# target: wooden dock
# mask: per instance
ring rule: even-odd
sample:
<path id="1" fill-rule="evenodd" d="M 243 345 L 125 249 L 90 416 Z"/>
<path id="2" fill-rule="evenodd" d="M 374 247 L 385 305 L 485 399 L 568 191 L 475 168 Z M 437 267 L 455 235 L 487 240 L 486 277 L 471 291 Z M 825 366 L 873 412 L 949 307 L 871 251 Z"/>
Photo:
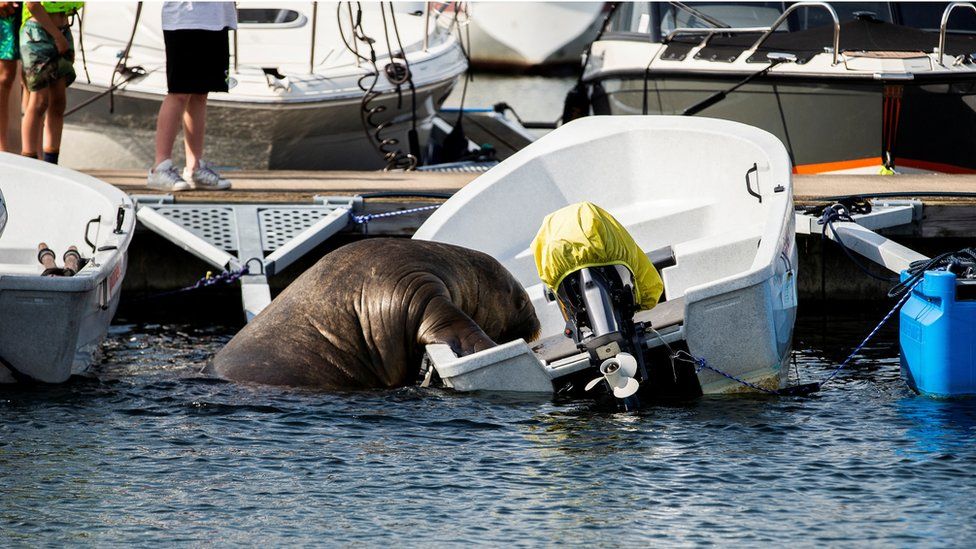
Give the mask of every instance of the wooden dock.
<path id="1" fill-rule="evenodd" d="M 310 203 L 315 195 L 338 196 L 367 195 L 371 193 L 427 193 L 452 194 L 477 177 L 478 173 L 330 171 L 234 171 L 225 173 L 235 186 L 229 191 L 188 191 L 174 194 L 175 202 L 224 203 Z M 879 193 L 891 193 L 922 198 L 926 206 L 925 220 L 917 228 L 916 235 L 924 237 L 945 236 L 969 237 L 976 231 L 976 175 L 909 175 L 887 176 L 859 175 L 827 175 L 805 176 L 794 176 L 794 197 L 798 205 L 821 201 L 826 197 Z M 129 170 L 92 170 L 87 173 L 112 184 L 131 194 L 166 194 L 145 187 L 145 171 Z M 360 213 L 374 213 L 416 207 L 436 200 L 415 197 L 390 196 L 371 199 Z M 373 234 L 411 234 L 430 213 L 387 219 L 371 227 Z M 974 193 L 972 197 L 944 196 L 948 193 Z"/>
<path id="2" fill-rule="evenodd" d="M 332 171 L 232 171 L 224 173 L 233 183 L 233 189 L 221 192 L 189 191 L 177 194 L 177 200 L 183 199 L 196 202 L 275 202 L 308 201 L 314 195 L 344 195 L 377 192 L 415 191 L 453 193 L 477 177 L 478 173 Z M 938 196 L 947 192 L 976 192 L 976 175 L 912 175 L 891 176 L 853 175 L 794 176 L 794 195 L 797 202 L 813 201 L 832 196 L 872 193 L 931 193 L 930 199 L 939 202 L 976 201 L 976 194 L 970 199 L 945 199 Z M 145 187 L 146 171 L 130 170 L 91 170 L 86 173 L 110 183 L 132 194 L 164 194 Z"/>
<path id="3" fill-rule="evenodd" d="M 233 189 L 226 191 L 188 191 L 173 194 L 176 203 L 310 204 L 315 196 L 367 196 L 355 214 L 382 213 L 438 203 L 444 199 L 402 195 L 412 193 L 453 194 L 477 177 L 479 173 L 314 171 L 232 171 L 225 174 L 233 183 Z M 903 244 L 928 255 L 972 245 L 976 229 L 976 175 L 901 175 L 897 176 L 822 175 L 794 177 L 794 194 L 797 205 L 816 203 L 827 197 L 881 193 L 921 199 L 924 203 L 923 220 L 912 225 L 883 232 Z M 130 295 L 145 295 L 190 284 L 210 268 L 150 231 L 142 229 L 130 250 L 130 271 L 124 284 Z M 808 298 L 829 296 L 833 299 L 862 299 L 866 296 L 883 296 L 883 285 L 858 274 L 835 246 L 823 244 L 818 236 L 800 236 L 798 241 L 801 257 L 800 295 Z M 430 215 L 430 210 L 375 220 L 367 226 L 353 225 L 323 245 L 287 272 L 272 279 L 272 288 L 281 289 L 324 253 L 365 235 L 376 236 L 410 236 Z M 166 194 L 145 187 L 145 171 L 93 171 L 87 173 L 136 195 Z M 232 300 L 240 299 L 230 292 Z"/>

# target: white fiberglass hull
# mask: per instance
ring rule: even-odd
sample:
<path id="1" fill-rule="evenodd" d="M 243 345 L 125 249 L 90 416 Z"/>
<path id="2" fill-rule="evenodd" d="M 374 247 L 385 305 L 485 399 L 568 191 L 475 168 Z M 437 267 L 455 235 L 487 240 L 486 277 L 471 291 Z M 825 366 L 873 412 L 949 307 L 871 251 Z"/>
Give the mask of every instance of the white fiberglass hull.
<path id="1" fill-rule="evenodd" d="M 126 194 L 105 183 L 73 171 L 34 160 L 0 153 L 0 170 L 5 176 L 0 182 L 10 210 L 10 221 L 0 240 L 0 360 L 0 382 L 28 381 L 54 383 L 66 381 L 71 375 L 82 373 L 90 367 L 115 313 L 127 265 L 127 251 L 135 225 L 134 207 Z M 37 260 L 37 244 L 43 241 L 55 252 L 60 266 L 62 253 L 73 244 L 90 262 L 73 277 L 41 277 L 42 267 Z M 86 238 L 95 245 L 95 252 L 85 242 Z"/>
<path id="2" fill-rule="evenodd" d="M 675 263 L 661 270 L 666 300 L 684 304 L 680 320 L 655 325 L 673 347 L 684 343 L 693 356 L 704 359 L 709 366 L 747 382 L 772 389 L 785 385 L 796 311 L 796 256 L 790 158 L 781 142 L 767 132 L 733 122 L 705 118 L 636 116 L 632 117 L 589 117 L 572 122 L 551 132 L 466 186 L 433 214 L 418 231 L 414 238 L 440 241 L 480 250 L 498 259 L 526 287 L 542 325 L 541 338 L 545 343 L 564 339 L 565 322 L 556 303 L 547 300 L 529 245 L 546 215 L 569 204 L 588 200 L 610 211 L 646 252 L 669 248 Z M 747 386 L 706 368 L 692 369 L 704 394 L 749 391 Z M 711 151 L 708 163 L 700 162 L 701 150 Z M 647 346 L 659 346 L 655 336 L 648 339 Z M 550 366 L 563 359 L 549 355 Z"/>
<path id="3" fill-rule="evenodd" d="M 221 101 L 216 94 L 208 105 L 206 156 L 219 164 L 242 169 L 378 169 L 385 166 L 372 138 L 364 130 L 361 117 L 361 101 L 354 98 L 327 102 L 286 104 L 245 104 Z M 106 97 L 68 119 L 61 157 L 61 164 L 76 169 L 122 168 L 127 169 L 147 168 L 153 164 L 156 119 L 163 95 L 119 92 L 115 97 L 114 113 L 109 112 Z M 439 106 L 454 86 L 454 79 L 417 90 L 417 125 L 420 142 L 424 144 Z M 385 105 L 388 113 L 395 112 L 394 123 L 381 134 L 399 140 L 399 149 L 409 151 L 407 134 L 412 126 L 410 109 L 396 109 L 398 99 L 394 93 L 375 99 L 371 105 Z M 80 103 L 102 90 L 81 84 L 69 88 L 69 104 Z M 183 154 L 179 141 L 174 149 L 174 160 L 180 165 Z M 410 98 L 405 92 L 402 103 L 409 108 Z"/>

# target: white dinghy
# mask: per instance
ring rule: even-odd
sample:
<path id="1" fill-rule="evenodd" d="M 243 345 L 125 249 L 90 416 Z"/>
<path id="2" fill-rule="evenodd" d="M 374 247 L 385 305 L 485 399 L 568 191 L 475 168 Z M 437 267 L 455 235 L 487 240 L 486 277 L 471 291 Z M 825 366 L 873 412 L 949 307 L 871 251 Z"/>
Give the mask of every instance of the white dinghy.
<path id="1" fill-rule="evenodd" d="M 117 308 L 120 288 L 126 271 L 127 251 L 136 224 L 133 203 L 126 194 L 99 180 L 64 168 L 11 154 L 0 153 L 0 184 L 6 205 L 7 223 L 0 237 L 0 383 L 23 380 L 58 383 L 88 368 Z M 38 261 L 38 245 L 44 241 L 55 253 L 60 267 L 61 255 L 73 244 L 88 262 L 73 276 L 40 276 L 44 269 Z"/>
<path id="2" fill-rule="evenodd" d="M 548 134 L 466 186 L 438 209 L 416 233 L 415 238 L 456 244 L 488 253 L 505 265 L 528 291 L 542 324 L 541 339 L 527 347 L 521 340 L 458 359 L 439 345 L 429 348 L 429 357 L 446 384 L 460 390 L 559 390 L 559 381 L 581 371 L 592 380 L 600 363 L 564 334 L 567 322 L 539 279 L 530 244 L 548 213 L 581 201 L 591 201 L 611 213 L 657 266 L 665 285 L 661 304 L 634 317 L 637 323 L 651 323 L 639 345 L 660 354 L 649 359 L 648 370 L 667 371 L 663 377 L 678 377 L 673 355 L 683 349 L 709 366 L 684 364 L 695 390 L 707 394 L 751 390 L 722 373 L 770 390 L 785 386 L 796 310 L 796 256 L 790 158 L 781 142 L 765 131 L 738 123 L 714 119 L 667 116 L 641 117 L 594 117 L 576 120 Z"/>

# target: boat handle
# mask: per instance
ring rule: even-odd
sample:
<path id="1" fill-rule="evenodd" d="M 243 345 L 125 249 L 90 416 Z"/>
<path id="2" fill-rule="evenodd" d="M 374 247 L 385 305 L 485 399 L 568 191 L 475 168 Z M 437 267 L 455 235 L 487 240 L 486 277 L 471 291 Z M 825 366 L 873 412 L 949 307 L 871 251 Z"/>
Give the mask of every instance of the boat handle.
<path id="1" fill-rule="evenodd" d="M 125 215 L 125 211 L 124 207 L 120 205 L 117 210 L 116 223 L 116 227 L 113 233 L 117 235 L 125 234 L 123 230 L 122 232 L 122 228 L 124 221 Z"/>
<path id="2" fill-rule="evenodd" d="M 756 197 L 761 204 L 762 202 L 762 197 L 760 193 L 759 195 L 758 167 L 755 162 L 752 167 L 748 169 L 745 175 L 746 188 L 748 193 L 752 196 Z M 753 191 L 750 184 L 750 180 L 749 175 L 754 172 L 756 173 L 756 191 Z"/>
<path id="3" fill-rule="evenodd" d="M 101 214 L 97 217 L 92 219 L 87 222 L 84 237 L 85 242 L 91 249 L 93 255 L 96 251 L 96 244 L 91 241 L 89 237 L 90 227 L 91 229 L 92 224 L 96 224 L 101 222 Z"/>

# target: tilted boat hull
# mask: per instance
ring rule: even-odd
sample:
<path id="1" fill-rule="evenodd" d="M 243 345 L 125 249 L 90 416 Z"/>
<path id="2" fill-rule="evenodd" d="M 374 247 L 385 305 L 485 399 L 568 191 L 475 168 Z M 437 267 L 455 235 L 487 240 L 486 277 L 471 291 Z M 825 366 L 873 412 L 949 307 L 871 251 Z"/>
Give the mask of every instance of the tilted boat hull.
<path id="1" fill-rule="evenodd" d="M 546 215 L 569 204 L 588 200 L 607 210 L 622 224 L 646 253 L 668 248 L 674 262 L 661 270 L 667 302 L 635 318 L 650 321 L 657 332 L 649 333 L 646 345 L 669 351 L 683 346 L 713 369 L 691 367 L 702 393 L 724 393 L 754 390 L 749 386 L 718 373 L 715 369 L 750 384 L 772 389 L 785 385 L 795 318 L 797 265 L 790 159 L 783 145 L 769 133 L 737 123 L 714 119 L 665 116 L 598 117 L 572 121 L 523 149 L 459 191 L 420 227 L 414 238 L 440 241 L 480 250 L 498 259 L 527 290 L 542 326 L 540 342 L 532 348 L 554 371 L 578 372 L 577 363 L 589 364 L 563 332 L 567 326 L 556 302 L 548 301 L 529 245 Z M 667 355 L 654 365 L 672 377 Z M 664 310 L 675 308 L 673 320 Z"/>

